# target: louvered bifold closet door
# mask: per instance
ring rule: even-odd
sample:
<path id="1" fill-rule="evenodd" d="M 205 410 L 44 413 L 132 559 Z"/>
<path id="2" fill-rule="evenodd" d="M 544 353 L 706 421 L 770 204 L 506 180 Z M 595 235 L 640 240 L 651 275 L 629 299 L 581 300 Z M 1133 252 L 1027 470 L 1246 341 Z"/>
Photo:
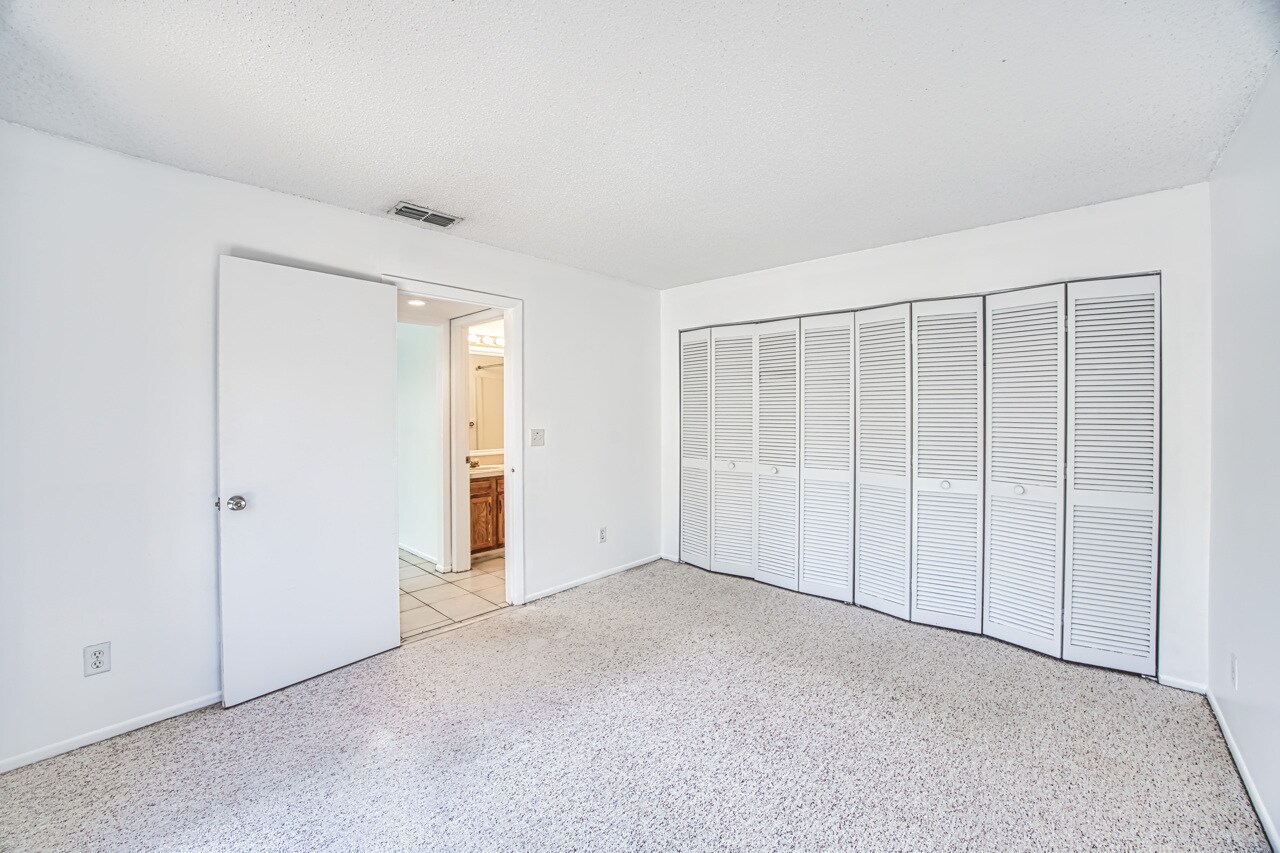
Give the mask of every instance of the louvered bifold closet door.
<path id="1" fill-rule="evenodd" d="M 983 299 L 975 297 L 912 304 L 913 389 L 914 393 L 912 584 L 911 620 L 971 632 L 981 632 L 982 600 L 982 556 L 984 405 Z"/>
<path id="2" fill-rule="evenodd" d="M 836 314 L 801 319 L 801 490 L 799 591 L 849 602 L 853 601 L 853 503 L 854 499 L 853 456 L 853 313 Z"/>
<path id="3" fill-rule="evenodd" d="M 1049 286 L 987 296 L 987 410 L 984 634 L 1060 657 L 1063 556 L 1065 373 L 1064 285 Z"/>
<path id="4" fill-rule="evenodd" d="M 1156 672 L 1156 623 L 1158 572 L 1160 421 L 1160 329 L 1159 276 L 1151 275 L 1122 279 L 1068 284 L 1069 344 L 1067 490 L 1067 547 L 1064 658 L 1154 676 Z"/>
<path id="5" fill-rule="evenodd" d="M 711 377 L 712 401 L 712 512 L 710 568 L 715 571 L 754 578 L 756 558 L 756 485 L 755 440 L 756 333 L 754 324 L 712 328 L 711 333 L 712 368 Z"/>
<path id="6" fill-rule="evenodd" d="M 855 603 L 903 618 L 910 618 L 911 484 L 911 370 L 910 305 L 904 304 L 857 312 L 855 316 L 855 565 Z"/>
<path id="7" fill-rule="evenodd" d="M 799 436 L 799 319 L 791 319 L 756 325 L 756 381 L 757 547 L 755 576 L 757 580 L 794 590 L 798 588 Z"/>
<path id="8" fill-rule="evenodd" d="M 680 491 L 680 560 L 704 568 L 710 567 L 711 491 L 710 368 L 710 331 L 705 329 L 682 333 L 680 340 L 680 437 L 681 456 Z"/>

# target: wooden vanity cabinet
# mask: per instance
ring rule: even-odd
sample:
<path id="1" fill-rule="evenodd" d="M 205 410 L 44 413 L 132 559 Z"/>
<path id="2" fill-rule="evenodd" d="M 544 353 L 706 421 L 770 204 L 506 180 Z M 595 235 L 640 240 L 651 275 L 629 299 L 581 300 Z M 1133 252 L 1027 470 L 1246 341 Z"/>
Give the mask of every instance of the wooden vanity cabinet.
<path id="1" fill-rule="evenodd" d="M 475 553 L 496 549 L 505 545 L 505 514 L 504 510 L 505 484 L 503 475 L 470 479 L 470 511 L 471 553 Z"/>

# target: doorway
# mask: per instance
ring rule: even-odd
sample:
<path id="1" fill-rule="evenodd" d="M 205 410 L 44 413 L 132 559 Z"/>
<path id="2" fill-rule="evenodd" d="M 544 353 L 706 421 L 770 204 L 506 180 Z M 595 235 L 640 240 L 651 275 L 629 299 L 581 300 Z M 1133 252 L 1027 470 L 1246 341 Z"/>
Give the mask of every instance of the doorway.
<path id="1" fill-rule="evenodd" d="M 455 377 L 460 392 L 467 398 L 458 410 L 460 418 L 466 418 L 467 451 L 464 460 L 467 466 L 469 507 L 468 517 L 469 541 L 468 555 L 471 568 L 482 571 L 505 571 L 505 467 L 504 404 L 505 344 L 504 319 L 491 311 L 459 318 L 451 322 L 453 333 L 464 339 L 465 357 L 462 361 L 464 375 Z"/>
<path id="2" fill-rule="evenodd" d="M 518 564 L 518 537 L 512 536 L 513 511 L 519 505 L 520 406 L 512 404 L 522 396 L 512 345 L 520 338 L 509 331 L 519 320 L 519 305 L 499 306 L 438 295 L 450 288 L 397 280 L 399 556 L 401 642 L 422 639 L 461 624 L 490 617 L 513 603 L 522 603 L 523 578 L 508 567 Z"/>

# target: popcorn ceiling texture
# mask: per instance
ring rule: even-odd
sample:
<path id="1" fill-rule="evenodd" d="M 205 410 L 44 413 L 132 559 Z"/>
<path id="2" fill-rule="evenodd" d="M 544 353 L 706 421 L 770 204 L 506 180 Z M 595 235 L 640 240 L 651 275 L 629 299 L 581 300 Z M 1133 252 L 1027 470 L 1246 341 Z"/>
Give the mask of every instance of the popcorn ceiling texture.
<path id="1" fill-rule="evenodd" d="M 449 233 L 662 288 L 1095 203 L 1205 180 L 1280 44 L 1280 5 L 1270 0 L 1087 0 L 1066 3 L 981 0 L 959 3 L 662 0 L 461 2 L 281 2 L 277 0 L 8 0 L 0 5 L 0 118 L 172 165 L 377 214 L 404 198 L 468 218 Z"/>
<path id="2" fill-rule="evenodd" d="M 0 849 L 9 850 L 700 850 L 1266 850 L 1266 842 L 1204 698 L 1132 676 L 1058 661 L 985 638 L 908 623 L 858 608 L 660 561 L 378 656 L 235 708 L 194 712 L 0 776 Z"/>

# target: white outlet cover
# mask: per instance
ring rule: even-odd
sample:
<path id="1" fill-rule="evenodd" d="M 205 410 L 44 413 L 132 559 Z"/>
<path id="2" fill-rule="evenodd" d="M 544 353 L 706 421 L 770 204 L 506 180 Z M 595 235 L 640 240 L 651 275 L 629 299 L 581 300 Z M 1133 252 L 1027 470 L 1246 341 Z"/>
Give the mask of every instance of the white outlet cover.
<path id="1" fill-rule="evenodd" d="M 110 641 L 84 647 L 83 657 L 84 677 L 105 673 L 111 670 L 111 656 Z"/>

